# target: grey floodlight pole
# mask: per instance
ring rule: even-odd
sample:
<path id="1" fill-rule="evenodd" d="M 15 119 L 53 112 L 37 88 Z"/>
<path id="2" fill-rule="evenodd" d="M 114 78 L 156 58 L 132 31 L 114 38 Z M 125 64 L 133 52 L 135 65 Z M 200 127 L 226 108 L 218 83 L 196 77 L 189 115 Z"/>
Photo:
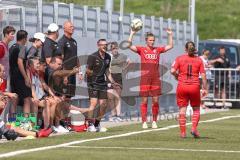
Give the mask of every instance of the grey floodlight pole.
<path id="1" fill-rule="evenodd" d="M 191 18 L 190 17 L 191 29 L 191 40 L 194 41 L 195 41 L 195 0 L 191 0 L 190 6 L 191 8 L 190 12 L 190 16 Z"/>
<path id="2" fill-rule="evenodd" d="M 122 39 L 123 39 L 124 31 L 123 25 L 123 21 L 124 7 L 124 0 L 120 0 L 120 5 L 119 16 L 119 20 L 118 18 L 119 22 L 119 40 Z"/>
<path id="3" fill-rule="evenodd" d="M 120 0 L 120 14 L 119 21 L 122 21 L 123 20 L 124 8 L 124 0 Z"/>
<path id="4" fill-rule="evenodd" d="M 191 20 L 191 1 L 193 0 L 189 0 L 188 14 L 188 22 L 192 21 Z"/>
<path id="5" fill-rule="evenodd" d="M 107 11 L 111 10 L 109 11 L 113 11 L 114 1 L 115 0 L 105 0 L 105 10 Z"/>

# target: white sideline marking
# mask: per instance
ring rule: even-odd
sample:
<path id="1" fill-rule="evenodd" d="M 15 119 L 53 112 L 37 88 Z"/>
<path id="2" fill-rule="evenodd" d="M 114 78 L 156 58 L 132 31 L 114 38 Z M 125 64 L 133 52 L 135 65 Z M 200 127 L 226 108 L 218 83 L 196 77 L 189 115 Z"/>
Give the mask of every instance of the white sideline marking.
<path id="1" fill-rule="evenodd" d="M 240 153 L 240 151 L 224 150 L 209 150 L 193 149 L 186 149 L 170 148 L 147 148 L 131 147 L 104 147 L 88 146 L 65 146 L 68 148 L 76 148 L 87 149 L 91 148 L 96 149 L 118 149 L 135 150 L 153 150 L 170 151 L 178 151 L 195 152 L 207 152 L 224 153 Z"/>
<path id="2" fill-rule="evenodd" d="M 67 143 L 65 143 L 57 145 L 50 146 L 44 147 L 35 148 L 31 149 L 27 149 L 10 152 L 6 153 L 0 154 L 0 158 L 12 157 L 18 155 L 33 152 L 47 150 L 52 149 L 69 146 L 76 144 L 79 144 L 87 142 L 103 140 L 116 138 L 123 137 L 140 134 L 142 133 L 146 133 L 154 131 L 158 131 L 167 130 L 172 128 L 176 128 L 179 126 L 177 125 L 170 125 L 172 126 L 163 127 L 165 128 L 152 129 L 140 131 L 131 132 L 122 134 L 109 136 L 105 137 L 96 138 L 83 140 L 75 141 Z M 228 116 L 214 119 L 203 121 L 198 122 L 200 123 L 205 123 L 218 121 L 227 119 L 236 118 L 240 118 L 240 115 L 235 115 L 237 116 Z M 188 123 L 185 125 L 189 125 L 192 123 Z"/>

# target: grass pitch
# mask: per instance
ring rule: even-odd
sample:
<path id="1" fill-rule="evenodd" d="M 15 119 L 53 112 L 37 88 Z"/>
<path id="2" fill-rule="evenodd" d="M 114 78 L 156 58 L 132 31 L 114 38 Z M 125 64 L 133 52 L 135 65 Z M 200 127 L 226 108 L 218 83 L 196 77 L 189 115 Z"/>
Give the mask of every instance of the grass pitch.
<path id="1" fill-rule="evenodd" d="M 108 159 L 115 160 L 156 160 L 171 160 L 175 159 L 180 160 L 188 160 L 197 159 L 205 160 L 240 159 L 240 130 L 239 123 L 240 117 L 234 117 L 236 118 L 224 119 L 212 122 L 200 123 L 199 126 L 199 130 L 201 134 L 201 138 L 195 140 L 189 133 L 186 139 L 179 138 L 179 127 L 173 126 L 178 124 L 176 120 L 168 120 L 160 121 L 159 124 L 160 129 L 156 130 L 149 129 L 145 132 L 139 133 L 138 132 L 142 131 L 141 124 L 137 124 L 110 128 L 108 132 L 104 133 L 77 133 L 40 139 L 19 141 L 0 144 L 0 156 L 6 153 L 22 150 L 26 150 L 28 152 L 26 153 L 2 159 L 14 159 L 21 160 L 32 159 L 37 160 L 44 159 L 59 160 L 64 159 L 72 160 L 70 159 L 104 160 Z M 230 116 L 240 115 L 240 110 L 229 110 L 231 111 L 206 114 L 201 117 L 201 121 L 203 121 Z M 55 148 L 46 149 L 39 151 L 31 152 L 28 149 L 50 146 L 54 146 L 70 142 L 75 142 L 77 141 L 81 143 L 67 145 Z M 190 131 L 190 124 L 188 127 L 188 131 Z M 98 138 L 104 138 L 101 140 Z M 86 140 L 85 142 L 81 140 Z"/>

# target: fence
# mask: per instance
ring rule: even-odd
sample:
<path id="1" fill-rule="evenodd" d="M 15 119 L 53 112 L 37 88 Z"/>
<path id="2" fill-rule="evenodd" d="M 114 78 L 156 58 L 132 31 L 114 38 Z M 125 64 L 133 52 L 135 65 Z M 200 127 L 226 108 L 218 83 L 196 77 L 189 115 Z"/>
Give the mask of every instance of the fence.
<path id="1" fill-rule="evenodd" d="M 8 17 L 1 20 L 2 25 L 10 24 L 14 26 L 18 29 L 25 29 L 29 31 L 30 35 L 38 31 L 44 32 L 49 24 L 53 22 L 62 25 L 65 20 L 69 19 L 74 22 L 75 27 L 77 32 L 83 37 L 92 37 L 96 38 L 103 37 L 117 40 L 126 39 L 129 34 L 129 25 L 132 19 L 136 18 L 140 18 L 144 23 L 143 29 L 138 33 L 137 37 L 137 41 L 144 40 L 144 35 L 146 31 L 150 31 L 155 34 L 159 42 L 163 42 L 167 41 L 167 34 L 163 31 L 170 26 L 173 30 L 175 35 L 174 36 L 175 44 L 180 44 L 184 43 L 191 38 L 191 27 L 189 23 L 185 21 L 174 20 L 170 19 L 165 19 L 162 17 L 156 17 L 152 16 L 150 17 L 143 15 L 134 15 L 134 13 L 124 14 L 122 18 L 120 18 L 120 14 L 116 12 L 106 11 L 99 8 L 90 8 L 87 6 L 79 6 L 72 3 L 69 4 L 59 3 L 55 0 L 54 3 L 43 3 L 42 0 L 38 0 L 35 6 L 33 5 L 36 3 L 29 3 L 32 5 L 21 4 L 24 6 L 4 5 L 0 10 L 5 10 L 2 17 Z M 2 1 L 3 4 L 8 1 Z"/>
<path id="2" fill-rule="evenodd" d="M 156 36 L 156 43 L 165 44 L 168 42 L 166 30 L 168 27 L 172 28 L 174 35 L 174 49 L 167 53 L 168 54 L 161 55 L 160 64 L 165 67 L 160 67 L 162 74 L 161 79 L 167 83 L 162 83 L 163 90 L 166 90 L 160 101 L 162 108 L 172 106 L 176 106 L 175 101 L 175 94 L 176 82 L 168 70 L 176 57 L 184 52 L 184 46 L 185 42 L 191 39 L 191 33 L 196 33 L 197 30 L 191 31 L 191 25 L 186 21 L 174 20 L 170 18 L 166 19 L 159 17 L 140 15 L 135 15 L 134 13 L 124 14 L 122 18 L 120 18 L 120 13 L 102 10 L 98 7 L 96 8 L 92 8 L 85 6 L 74 5 L 73 3 L 68 4 L 60 3 L 56 1 L 52 3 L 45 3 L 41 0 L 29 1 L 29 3 L 23 2 L 19 0 L 11 0 L 11 4 L 8 0 L 2 0 L 0 3 L 0 11 L 2 19 L 0 19 L 0 26 L 12 25 L 17 29 L 24 29 L 28 31 L 30 37 L 36 32 L 40 31 L 45 32 L 50 23 L 54 22 L 61 26 L 66 20 L 70 20 L 74 23 L 75 29 L 75 33 L 73 37 L 78 42 L 78 56 L 83 57 L 93 52 L 97 49 L 95 44 L 98 38 L 105 38 L 109 41 L 121 41 L 127 39 L 129 35 L 131 19 L 140 18 L 144 23 L 142 30 L 137 33 L 134 39 L 134 43 L 139 44 L 144 44 L 144 40 L 145 32 L 152 31 Z M 136 86 L 134 89 L 134 95 L 129 95 L 130 87 L 123 91 L 123 95 L 127 97 L 126 103 L 130 106 L 140 103 L 137 90 L 139 78 L 140 70 L 129 73 L 129 74 L 136 79 Z M 84 99 L 88 96 L 83 96 L 82 92 L 86 90 L 86 83 L 78 84 L 79 92 L 77 99 Z M 139 57 L 134 54 L 129 54 L 130 50 L 122 50 L 121 52 L 127 55 L 134 62 L 139 63 Z M 86 58 L 80 59 L 80 64 L 86 64 Z M 136 97 L 135 103 L 131 102 L 133 98 L 131 96 Z M 63 30 L 60 28 L 59 34 L 63 35 Z M 128 78 L 126 84 L 131 80 Z M 87 106 L 87 104 L 85 102 L 82 104 Z"/>
<path id="3" fill-rule="evenodd" d="M 202 100 L 205 101 L 205 105 L 210 106 L 214 106 L 222 107 L 226 106 L 228 107 L 232 106 L 232 103 L 239 103 L 240 101 L 240 92 L 239 88 L 240 82 L 240 71 L 237 69 L 214 68 L 210 68 L 212 74 L 211 79 L 208 80 L 209 86 L 209 95 Z"/>

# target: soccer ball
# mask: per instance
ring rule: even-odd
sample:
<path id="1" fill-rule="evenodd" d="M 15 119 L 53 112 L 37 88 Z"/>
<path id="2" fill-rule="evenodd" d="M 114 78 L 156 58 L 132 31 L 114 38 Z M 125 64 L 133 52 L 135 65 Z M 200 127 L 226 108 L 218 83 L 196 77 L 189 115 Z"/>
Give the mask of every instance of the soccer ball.
<path id="1" fill-rule="evenodd" d="M 131 23 L 131 28 L 133 31 L 137 31 L 141 30 L 143 26 L 143 22 L 139 19 L 133 19 Z"/>

